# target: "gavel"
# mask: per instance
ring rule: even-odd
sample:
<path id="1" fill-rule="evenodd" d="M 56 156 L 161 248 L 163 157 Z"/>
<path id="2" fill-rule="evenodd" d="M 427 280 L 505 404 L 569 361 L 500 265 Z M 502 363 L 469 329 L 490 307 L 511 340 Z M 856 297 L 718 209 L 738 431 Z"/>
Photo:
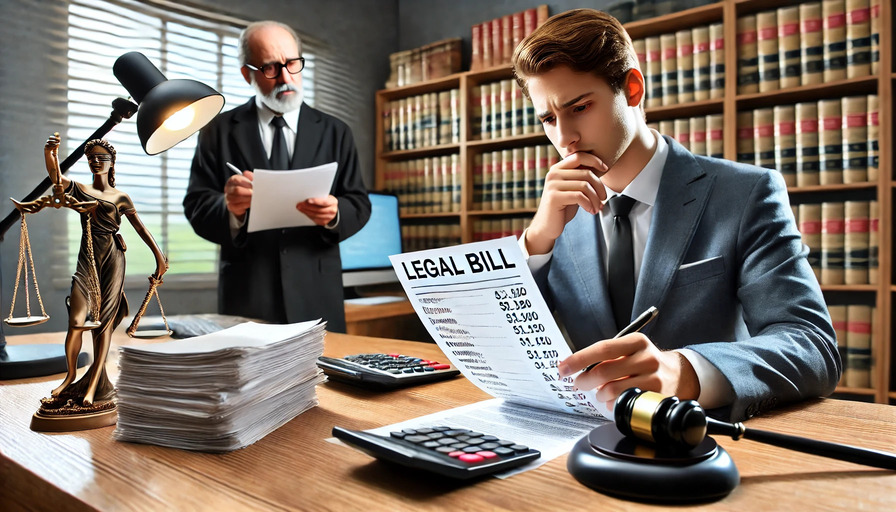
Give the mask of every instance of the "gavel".
<path id="1" fill-rule="evenodd" d="M 623 435 L 635 437 L 662 447 L 688 449 L 695 447 L 709 434 L 726 435 L 737 441 L 742 438 L 797 451 L 884 469 L 896 470 L 896 455 L 885 452 L 767 431 L 746 428 L 743 423 L 728 423 L 708 417 L 698 402 L 694 400 L 682 400 L 678 398 L 636 388 L 628 388 L 615 401 L 614 416 L 616 427 Z"/>

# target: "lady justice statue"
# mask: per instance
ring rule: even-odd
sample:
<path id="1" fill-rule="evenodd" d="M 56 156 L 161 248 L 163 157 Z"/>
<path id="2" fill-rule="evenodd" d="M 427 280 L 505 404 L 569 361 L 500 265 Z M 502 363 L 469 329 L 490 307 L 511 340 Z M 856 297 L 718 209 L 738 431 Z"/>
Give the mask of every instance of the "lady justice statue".
<path id="1" fill-rule="evenodd" d="M 167 259 L 139 217 L 130 197 L 115 187 L 115 149 L 104 139 L 94 139 L 86 143 L 85 153 L 93 178 L 92 183 L 84 184 L 73 181 L 60 172 L 58 157 L 60 138 L 58 133 L 49 137 L 44 148 L 46 167 L 53 184 L 52 194 L 28 203 L 15 203 L 23 214 L 37 212 L 48 206 L 72 208 L 79 213 L 82 233 L 76 269 L 67 303 L 69 317 L 65 345 L 67 372 L 61 384 L 52 390 L 50 397 L 41 400 L 41 407 L 32 419 L 31 430 L 46 431 L 65 431 L 95 428 L 113 424 L 117 419 L 114 387 L 108 378 L 105 368 L 113 331 L 128 313 L 128 303 L 123 291 L 125 278 L 125 244 L 118 230 L 125 216 L 156 258 L 156 271 L 150 278 L 151 286 L 158 286 L 168 267 Z M 92 331 L 94 360 L 80 380 L 76 381 L 77 359 L 82 343 L 82 333 L 88 330 Z"/>

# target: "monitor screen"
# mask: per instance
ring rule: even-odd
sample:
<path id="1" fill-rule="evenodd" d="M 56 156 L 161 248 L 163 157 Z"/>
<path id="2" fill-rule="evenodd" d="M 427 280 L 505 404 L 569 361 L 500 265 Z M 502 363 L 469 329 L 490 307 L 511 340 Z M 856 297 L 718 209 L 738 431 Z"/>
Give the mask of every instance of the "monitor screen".
<path id="1" fill-rule="evenodd" d="M 399 206 L 397 196 L 385 193 L 372 192 L 368 194 L 371 204 L 371 216 L 363 228 L 355 234 L 340 243 L 344 286 L 354 286 L 360 284 L 373 284 L 377 282 L 392 282 L 397 280 L 388 256 L 403 252 L 399 216 Z"/>

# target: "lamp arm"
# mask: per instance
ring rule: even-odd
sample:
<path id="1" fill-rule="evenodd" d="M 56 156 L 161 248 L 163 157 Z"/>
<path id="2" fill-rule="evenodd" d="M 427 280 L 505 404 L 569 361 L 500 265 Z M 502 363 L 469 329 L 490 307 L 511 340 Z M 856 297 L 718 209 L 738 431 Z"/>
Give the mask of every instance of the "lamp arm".
<path id="1" fill-rule="evenodd" d="M 60 172 L 64 174 L 83 156 L 86 143 L 90 140 L 103 137 L 124 119 L 132 117 L 138 111 L 138 106 L 130 100 L 118 97 L 112 101 L 113 110 L 107 120 L 69 155 L 65 160 L 60 163 Z M 35 189 L 21 200 L 22 203 L 33 201 L 46 192 L 53 184 L 50 178 L 46 176 Z M 20 217 L 20 211 L 14 208 L 0 223 L 0 241 L 3 241 L 5 234 Z"/>

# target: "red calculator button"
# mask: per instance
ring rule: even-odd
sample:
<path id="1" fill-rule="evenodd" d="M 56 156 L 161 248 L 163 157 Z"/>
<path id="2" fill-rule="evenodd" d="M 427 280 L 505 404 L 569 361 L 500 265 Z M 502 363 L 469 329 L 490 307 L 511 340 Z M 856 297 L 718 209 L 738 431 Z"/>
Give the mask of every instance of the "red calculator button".
<path id="1" fill-rule="evenodd" d="M 449 369 L 450 367 L 450 365 L 446 364 L 435 364 L 430 366 L 437 370 L 445 369 Z"/>
<path id="2" fill-rule="evenodd" d="M 491 451 L 480 451 L 475 454 L 484 458 L 485 459 L 489 459 L 497 457 L 497 454 Z"/>
<path id="3" fill-rule="evenodd" d="M 457 450 L 458 451 L 453 451 L 449 453 L 448 452 L 448 456 L 453 457 L 460 457 L 460 456 L 465 454 L 465 452 Z"/>
<path id="4" fill-rule="evenodd" d="M 485 460 L 483 457 L 477 454 L 468 453 L 464 453 L 458 457 L 459 460 L 470 463 L 479 462 Z"/>

